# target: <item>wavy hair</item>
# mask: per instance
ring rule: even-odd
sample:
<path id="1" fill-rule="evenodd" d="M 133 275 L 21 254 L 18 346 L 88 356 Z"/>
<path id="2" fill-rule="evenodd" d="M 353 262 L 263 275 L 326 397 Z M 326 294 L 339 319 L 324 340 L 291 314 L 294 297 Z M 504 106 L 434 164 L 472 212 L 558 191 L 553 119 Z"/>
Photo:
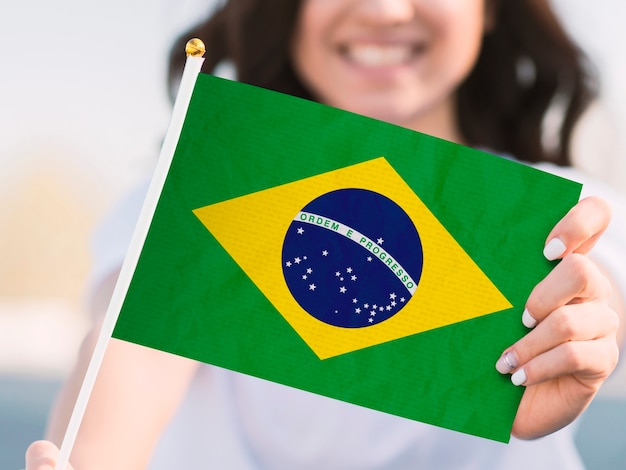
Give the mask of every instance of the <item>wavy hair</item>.
<path id="1" fill-rule="evenodd" d="M 486 0 L 497 2 L 492 4 L 494 17 L 493 26 L 484 36 L 481 52 L 473 70 L 457 91 L 457 117 L 462 134 L 468 144 L 511 155 L 528 162 L 548 161 L 561 165 L 570 165 L 570 143 L 575 124 L 597 92 L 597 83 L 594 70 L 581 50 L 569 37 L 546 0 Z M 185 32 L 175 41 L 170 53 L 170 90 L 180 75 L 184 62 L 184 44 L 192 37 L 200 37 L 207 45 L 203 70 L 210 73 L 226 59 L 233 64 L 239 81 L 308 99 L 316 99 L 297 77 L 290 60 L 290 47 L 301 0 L 228 0 L 204 21 Z"/>

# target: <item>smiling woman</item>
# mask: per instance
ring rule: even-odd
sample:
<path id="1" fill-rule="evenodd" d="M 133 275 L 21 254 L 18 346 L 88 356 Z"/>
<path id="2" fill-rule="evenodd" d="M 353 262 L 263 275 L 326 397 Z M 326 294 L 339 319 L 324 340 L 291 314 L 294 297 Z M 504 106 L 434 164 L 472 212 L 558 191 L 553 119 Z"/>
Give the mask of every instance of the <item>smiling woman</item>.
<path id="1" fill-rule="evenodd" d="M 210 72 L 225 61 L 233 63 L 240 81 L 329 104 L 396 123 L 402 123 L 422 132 L 509 155 L 528 162 L 550 161 L 559 165 L 571 165 L 570 144 L 575 124 L 596 93 L 596 80 L 585 57 L 564 30 L 546 1 L 524 2 L 485 0 L 428 2 L 420 0 L 361 1 L 349 0 L 276 0 L 271 9 L 254 0 L 230 1 L 208 20 L 189 30 L 175 43 L 171 54 L 170 83 L 173 89 L 180 75 L 184 59 L 179 52 L 190 37 L 202 37 L 207 45 L 205 71 Z M 544 117 L 558 95 L 562 107 L 552 110 L 551 120 L 557 121 L 556 142 L 548 147 L 543 138 Z M 412 60 L 400 65 L 373 66 L 370 62 L 408 57 Z M 406 94 L 393 92 L 391 82 L 402 85 Z M 385 100 L 391 100 L 395 107 L 384 107 Z"/>
<path id="2" fill-rule="evenodd" d="M 330 105 L 458 142 L 463 140 L 455 118 L 454 91 L 475 65 L 486 26 L 486 12 L 483 0 L 430 2 L 394 1 L 385 2 L 317 1 L 304 2 L 292 44 L 294 68 L 298 76 L 317 99 Z"/>
<path id="3" fill-rule="evenodd" d="M 496 378 L 523 388 L 509 446 L 358 407 L 121 342 L 111 342 L 71 460 L 80 469 L 189 468 L 330 468 L 524 469 L 583 468 L 573 445 L 573 428 L 569 426 L 585 409 L 614 368 L 618 357 L 618 320 L 626 287 L 623 204 L 602 187 L 568 165 L 571 132 L 595 89 L 583 56 L 564 32 L 546 1 L 472 0 L 228 0 L 215 15 L 183 34 L 172 50 L 171 78 L 181 77 L 184 45 L 190 37 L 201 37 L 207 45 L 205 69 L 211 72 L 226 61 L 235 67 L 237 80 L 325 103 L 530 162 L 542 162 L 540 169 L 585 182 L 585 197 L 546 234 L 545 246 L 560 246 L 561 262 L 531 291 L 518 321 L 529 326 L 528 333 L 502 351 L 482 357 Z M 96 321 L 51 421 L 50 439 L 58 441 L 98 325 Z M 118 266 L 126 250 L 125 242 L 103 236 L 97 263 L 109 267 Z M 558 97 L 557 145 L 547 148 L 542 141 L 543 120 Z M 336 285 L 333 271 L 325 281 L 340 296 L 357 274 L 351 264 L 336 270 L 347 285 Z M 127 211 L 141 195 L 126 201 L 114 227 L 116 233 L 133 226 L 137 215 Z M 308 276 L 318 271 L 309 265 L 299 276 L 303 297 L 319 289 Z M 95 289 L 104 303 L 116 273 L 113 268 Z M 454 352 L 445 360 L 452 361 L 467 351 L 467 341 L 443 342 Z M 384 232 L 367 235 L 391 252 L 392 236 Z M 474 292 L 439 298 L 461 302 L 464 311 Z M 473 367 L 454 370 L 471 381 L 481 380 Z M 320 230 L 322 243 L 336 234 L 308 223 L 304 231 Z M 439 362 L 433 356 L 409 358 L 402 366 L 412 368 L 411 360 Z M 310 212 L 338 221 L 340 216 L 314 208 Z M 609 227 L 610 207 L 598 194 L 612 199 L 615 217 Z M 448 286 L 448 271 L 445 267 L 436 286 Z M 412 168 L 411 152 L 402 155 L 402 164 Z M 382 293 L 390 307 L 396 291 Z M 440 177 L 449 185 L 454 183 L 447 170 Z M 300 246 L 285 262 L 301 257 Z M 364 248 L 349 242 L 359 257 Z M 385 305 L 379 297 L 362 301 Z M 395 392 L 386 381 L 380 390 Z M 45 450 L 54 453 L 40 444 L 30 452 Z M 206 305 L 221 314 L 218 303 Z M 357 230 L 357 221 L 342 222 Z M 375 325 L 382 328 L 398 316 Z M 452 250 L 447 247 L 438 249 L 443 256 Z M 328 247 L 317 246 L 320 258 Z M 411 250 L 411 243 L 402 242 L 402 249 Z M 371 375 L 369 367 L 357 372 Z"/>

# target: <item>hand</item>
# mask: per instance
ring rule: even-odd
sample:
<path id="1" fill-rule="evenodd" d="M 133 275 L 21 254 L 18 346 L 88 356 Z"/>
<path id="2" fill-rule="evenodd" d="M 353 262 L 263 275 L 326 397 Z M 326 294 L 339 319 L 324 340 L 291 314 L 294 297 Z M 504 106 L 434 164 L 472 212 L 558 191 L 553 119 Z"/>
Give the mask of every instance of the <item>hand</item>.
<path id="1" fill-rule="evenodd" d="M 619 325 L 619 315 L 610 305 L 611 284 L 587 255 L 610 221 L 610 207 L 601 199 L 592 197 L 580 201 L 554 228 L 548 237 L 544 254 L 548 259 L 563 259 L 549 275 L 534 288 L 529 297 L 522 318 L 523 323 L 532 330 L 524 337 L 503 352 L 495 367 L 502 373 L 511 373 L 512 383 L 526 387 L 513 425 L 512 435 L 527 439 L 539 437 L 555 431 L 570 423 L 583 412 L 617 364 L 618 356 L 617 332 Z"/>
<path id="2" fill-rule="evenodd" d="M 59 451 L 55 445 L 48 441 L 36 441 L 30 445 L 26 452 L 26 466 L 25 470 L 54 470 Z M 72 468 L 69 464 L 66 468 L 68 470 L 72 470 Z"/>

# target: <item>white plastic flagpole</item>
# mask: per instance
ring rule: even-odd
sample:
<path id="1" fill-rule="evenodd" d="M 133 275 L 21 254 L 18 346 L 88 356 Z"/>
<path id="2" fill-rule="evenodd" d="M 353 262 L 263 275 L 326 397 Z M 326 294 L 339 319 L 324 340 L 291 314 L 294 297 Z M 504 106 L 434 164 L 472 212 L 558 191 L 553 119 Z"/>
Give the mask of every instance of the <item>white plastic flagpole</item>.
<path id="1" fill-rule="evenodd" d="M 204 59 L 205 45 L 198 39 L 192 39 L 187 43 L 186 50 L 187 57 L 169 125 L 161 150 L 158 162 L 124 262 L 102 325 L 101 330 L 76 401 L 61 447 L 55 470 L 65 470 L 75 441 L 108 344 L 111 337 L 141 252 L 155 209 L 172 161 L 185 118 L 193 90 Z"/>

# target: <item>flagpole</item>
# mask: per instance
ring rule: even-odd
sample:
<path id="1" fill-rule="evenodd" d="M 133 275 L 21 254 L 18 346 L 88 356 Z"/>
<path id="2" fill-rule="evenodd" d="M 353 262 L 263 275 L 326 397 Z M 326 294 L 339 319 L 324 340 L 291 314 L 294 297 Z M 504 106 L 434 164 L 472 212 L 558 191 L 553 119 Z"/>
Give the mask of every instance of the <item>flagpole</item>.
<path id="1" fill-rule="evenodd" d="M 205 45 L 200 39 L 192 39 L 186 43 L 186 53 L 187 57 L 169 125 L 162 146 L 158 162 L 125 259 L 102 325 L 95 347 L 72 412 L 61 447 L 55 470 L 65 470 L 73 447 L 108 344 L 111 337 L 141 252 L 157 203 L 171 164 L 185 118 L 193 90 L 204 59 Z"/>

